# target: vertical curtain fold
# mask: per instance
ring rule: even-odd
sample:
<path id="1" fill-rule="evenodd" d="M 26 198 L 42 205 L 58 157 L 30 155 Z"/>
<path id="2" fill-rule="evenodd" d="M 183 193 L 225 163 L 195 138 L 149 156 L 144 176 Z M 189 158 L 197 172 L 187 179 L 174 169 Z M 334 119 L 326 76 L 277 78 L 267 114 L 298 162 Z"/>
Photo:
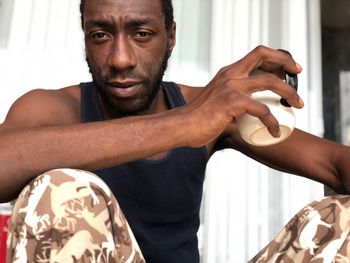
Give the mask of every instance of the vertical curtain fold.
<path id="1" fill-rule="evenodd" d="M 203 245 L 203 253 L 202 262 L 207 263 L 245 262 L 253 256 L 271 240 L 289 219 L 293 215 L 310 201 L 321 197 L 323 193 L 323 186 L 309 180 L 276 171 L 261 165 L 232 150 L 225 150 L 214 155 L 208 165 L 205 191 Z M 304 71 L 299 77 L 300 93 L 306 102 L 306 106 L 304 110 L 296 112 L 298 127 L 318 135 L 322 135 L 321 103 L 320 64 L 320 40 L 319 33 L 320 22 L 314 17 L 318 14 L 310 5 L 317 8 L 318 0 L 313 1 L 303 0 L 218 0 L 213 1 L 211 39 L 211 61 L 210 74 L 214 75 L 221 66 L 229 64 L 242 57 L 254 47 L 261 44 L 274 48 L 282 48 L 290 51 L 298 62 L 304 67 Z"/>

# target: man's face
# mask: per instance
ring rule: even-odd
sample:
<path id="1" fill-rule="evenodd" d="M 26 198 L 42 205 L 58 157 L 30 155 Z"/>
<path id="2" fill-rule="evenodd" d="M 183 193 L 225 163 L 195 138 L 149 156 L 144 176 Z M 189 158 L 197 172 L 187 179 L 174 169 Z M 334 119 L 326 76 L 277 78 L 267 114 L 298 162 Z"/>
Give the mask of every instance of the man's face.
<path id="1" fill-rule="evenodd" d="M 112 117 L 116 117 L 143 113 L 150 109 L 154 100 L 158 93 L 161 80 L 165 70 L 168 58 L 175 43 L 175 26 L 171 32 L 166 32 L 160 0 L 85 0 L 84 23 L 85 42 L 87 59 L 93 80 L 98 88 L 102 102 L 104 107 Z"/>

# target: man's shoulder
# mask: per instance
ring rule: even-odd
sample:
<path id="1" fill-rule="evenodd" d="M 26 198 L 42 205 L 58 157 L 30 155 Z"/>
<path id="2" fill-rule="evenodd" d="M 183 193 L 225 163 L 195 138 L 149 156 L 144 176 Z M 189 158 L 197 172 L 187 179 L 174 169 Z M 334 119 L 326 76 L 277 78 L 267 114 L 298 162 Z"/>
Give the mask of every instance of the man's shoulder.
<path id="1" fill-rule="evenodd" d="M 204 87 L 196 86 L 191 86 L 177 83 L 177 86 L 180 88 L 181 92 L 188 103 L 189 103 L 194 99 L 200 95 L 204 90 L 205 89 Z"/>
<path id="2" fill-rule="evenodd" d="M 72 86 L 66 87 L 59 89 L 35 89 L 26 93 L 15 101 L 12 105 L 5 119 L 5 124 L 17 126 L 37 126 L 61 124 L 74 123 L 78 122 L 80 118 L 80 90 L 79 85 L 74 85 Z"/>
<path id="3" fill-rule="evenodd" d="M 58 89 L 34 89 L 26 93 L 17 100 L 17 101 L 13 104 L 17 106 L 36 105 L 40 107 L 41 105 L 49 108 L 60 107 L 64 108 L 74 106 L 78 103 L 80 103 L 80 88 L 78 84 Z"/>

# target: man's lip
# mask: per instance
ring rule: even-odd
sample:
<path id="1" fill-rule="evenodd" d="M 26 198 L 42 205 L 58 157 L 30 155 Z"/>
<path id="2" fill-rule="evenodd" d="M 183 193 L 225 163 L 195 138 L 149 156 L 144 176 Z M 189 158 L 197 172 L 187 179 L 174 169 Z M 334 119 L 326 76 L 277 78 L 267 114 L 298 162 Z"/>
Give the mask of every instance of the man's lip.
<path id="1" fill-rule="evenodd" d="M 140 87 L 140 82 L 109 82 L 108 85 L 110 88 L 112 93 L 116 96 L 120 98 L 126 98 L 133 97 L 139 91 Z"/>
<path id="2" fill-rule="evenodd" d="M 112 82 L 108 82 L 108 85 L 113 88 L 129 88 L 136 85 L 140 84 L 140 82 L 138 81 L 110 81 Z"/>

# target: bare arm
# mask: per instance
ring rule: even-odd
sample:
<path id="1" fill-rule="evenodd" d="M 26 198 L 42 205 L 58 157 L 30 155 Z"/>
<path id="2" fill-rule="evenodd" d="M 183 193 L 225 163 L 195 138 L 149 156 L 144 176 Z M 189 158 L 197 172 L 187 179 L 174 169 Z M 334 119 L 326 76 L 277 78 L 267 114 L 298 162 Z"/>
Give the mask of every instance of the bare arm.
<path id="1" fill-rule="evenodd" d="M 33 98 L 25 98 L 12 109 L 6 121 L 0 128 L 0 160 L 1 164 L 0 181 L 0 200 L 7 201 L 15 197 L 25 184 L 35 176 L 49 169 L 65 167 L 94 170 L 142 158 L 185 144 L 182 139 L 186 137 L 181 134 L 182 130 L 178 129 L 178 125 L 183 125 L 183 118 L 177 118 L 176 110 L 164 115 L 153 115 L 145 117 L 135 117 L 95 123 L 79 124 L 73 123 L 72 119 L 57 118 L 53 121 L 56 112 L 58 115 L 62 107 L 54 108 L 40 106 L 30 110 L 35 113 L 42 110 L 51 111 L 50 114 L 38 114 L 25 121 L 23 117 L 27 102 L 32 102 Z M 56 100 L 58 94 L 54 94 L 52 100 Z M 44 97 L 40 94 L 34 94 L 35 97 Z M 173 135 L 164 137 L 164 133 Z"/>
<path id="2" fill-rule="evenodd" d="M 286 141 L 272 146 L 264 147 L 255 147 L 248 144 L 240 138 L 239 134 L 236 128 L 232 124 L 232 128 L 227 130 L 226 136 L 224 136 L 217 146 L 220 148 L 233 148 L 238 150 L 252 158 L 275 169 L 311 179 L 324 184 L 330 187 L 339 193 L 350 193 L 350 147 L 338 144 L 296 129 Z"/>
<path id="3" fill-rule="evenodd" d="M 213 80 L 199 93 L 188 101 L 187 105 L 179 108 L 147 116 L 131 117 L 94 123 L 80 124 L 79 115 L 79 104 L 75 96 L 70 93 L 71 89 L 55 91 L 39 91 L 28 94 L 23 97 L 13 105 L 4 123 L 0 128 L 0 162 L 1 166 L 0 175 L 0 200 L 5 201 L 14 198 L 27 182 L 37 175 L 47 170 L 62 167 L 78 168 L 90 170 L 95 170 L 147 157 L 179 146 L 197 147 L 206 145 L 210 148 L 227 128 L 234 122 L 235 118 L 247 113 L 257 117 L 266 125 L 274 136 L 278 136 L 279 131 L 276 120 L 271 114 L 266 106 L 251 99 L 251 93 L 260 90 L 269 89 L 281 95 L 294 107 L 302 107 L 301 101 L 295 90 L 273 74 L 267 74 L 249 77 L 251 71 L 258 67 L 267 69 L 272 65 L 277 65 L 295 74 L 299 73 L 300 69 L 291 57 L 281 52 L 263 47 L 258 47 L 241 60 L 220 70 Z M 185 91 L 187 99 L 190 92 Z"/>
<path id="4" fill-rule="evenodd" d="M 339 193 L 350 193 L 350 147 L 335 143 L 296 129 L 287 140 L 277 145 L 266 147 L 255 147 L 248 144 L 242 140 L 237 129 L 237 127 L 234 123 L 227 126 L 214 145 L 214 151 L 223 148 L 234 148 L 264 164 L 279 170 L 284 171 L 308 178 L 323 183 L 327 185 Z M 289 63 L 272 59 L 270 50 L 258 46 L 256 54 L 254 51 L 241 60 L 246 61 L 250 61 L 253 63 L 247 63 L 246 67 L 242 67 L 234 73 L 236 78 L 243 79 L 247 71 L 251 72 L 251 65 L 255 63 L 261 68 L 268 72 L 274 69 L 282 68 L 288 71 L 293 70 L 293 67 L 288 68 Z M 298 98 L 292 94 L 284 94 L 292 106 L 300 107 L 302 105 L 297 102 Z M 267 88 L 283 96 L 280 89 L 275 89 L 270 86 Z M 275 127 L 266 125 L 270 130 L 271 134 L 276 135 Z M 231 73 L 235 64 L 225 68 Z M 218 79 L 229 79 L 221 74 L 216 77 Z M 242 84 L 240 89 L 243 93 L 246 87 Z M 260 86 L 264 86 L 263 82 L 259 78 Z M 242 76 L 236 73 L 241 71 L 243 72 Z M 252 115 L 249 111 L 245 111 Z M 292 73 L 298 73 L 297 71 Z"/>

